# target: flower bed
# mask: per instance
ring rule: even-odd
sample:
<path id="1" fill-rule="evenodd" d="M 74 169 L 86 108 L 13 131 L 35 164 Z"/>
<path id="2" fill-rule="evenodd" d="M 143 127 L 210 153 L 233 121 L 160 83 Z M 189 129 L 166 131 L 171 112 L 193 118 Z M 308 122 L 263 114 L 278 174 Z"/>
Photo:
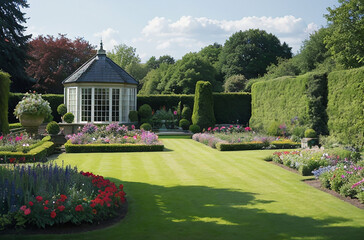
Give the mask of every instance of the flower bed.
<path id="1" fill-rule="evenodd" d="M 208 128 L 207 132 L 194 134 L 192 138 L 197 141 L 216 149 L 220 151 L 248 150 L 267 149 L 283 149 L 296 148 L 300 147 L 300 143 L 297 143 L 285 138 L 277 138 L 261 135 L 256 133 L 249 127 L 244 128 L 238 125 L 236 126 L 231 125 L 230 127 L 223 127 Z"/>
<path id="2" fill-rule="evenodd" d="M 315 169 L 319 169 L 320 167 L 335 166 L 339 163 L 345 161 L 351 160 L 356 161 L 360 158 L 360 154 L 355 153 L 347 150 L 337 149 L 332 149 L 314 148 L 312 149 L 308 149 L 297 151 L 291 151 L 277 152 L 273 153 L 273 161 L 284 165 L 297 170 L 304 176 L 311 175 Z"/>
<path id="3" fill-rule="evenodd" d="M 164 145 L 158 140 L 158 136 L 152 132 L 135 129 L 133 125 L 129 130 L 127 126 L 119 126 L 118 123 L 112 123 L 106 126 L 99 128 L 92 124 L 86 124 L 80 132 L 76 134 L 65 136 L 68 140 L 65 146 L 67 153 L 84 152 L 129 152 L 136 151 L 134 152 L 147 151 L 163 151 Z"/>
<path id="4" fill-rule="evenodd" d="M 0 201 L 2 202 L 0 210 L 0 230 L 35 226 L 39 228 L 43 228 L 57 224 L 71 223 L 78 224 L 85 222 L 93 223 L 101 221 L 117 215 L 125 204 L 125 194 L 123 190 L 123 185 L 116 186 L 115 183 L 109 181 L 100 176 L 87 172 L 78 172 L 76 168 L 67 167 L 63 168 L 56 165 L 38 165 L 29 166 L 0 166 Z"/>
<path id="5" fill-rule="evenodd" d="M 53 153 L 54 149 L 54 145 L 53 142 L 50 142 L 50 136 L 45 137 L 41 140 L 30 139 L 27 134 L 23 134 L 18 135 L 14 135 L 0 136 L 0 163 L 16 163 L 37 162 L 46 160 L 46 157 Z"/>

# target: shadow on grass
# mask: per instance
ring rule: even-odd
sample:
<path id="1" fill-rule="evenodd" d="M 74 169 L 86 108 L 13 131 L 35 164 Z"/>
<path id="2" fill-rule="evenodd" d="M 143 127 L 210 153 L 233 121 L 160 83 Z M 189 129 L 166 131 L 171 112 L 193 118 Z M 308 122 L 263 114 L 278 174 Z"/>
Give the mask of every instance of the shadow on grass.
<path id="1" fill-rule="evenodd" d="M 123 182 L 129 203 L 129 211 L 127 215 L 128 220 L 115 227 L 113 231 L 123 233 L 127 227 L 128 235 L 124 235 L 129 239 L 142 239 L 146 237 L 150 239 L 290 239 L 294 238 L 345 239 L 362 239 L 364 232 L 364 228 L 347 226 L 337 226 L 351 220 L 345 218 L 333 217 L 321 219 L 315 219 L 308 217 L 301 217 L 285 214 L 271 213 L 258 208 L 262 204 L 274 204 L 274 201 L 263 201 L 258 199 L 255 193 L 236 191 L 232 189 L 218 189 L 201 186 L 178 186 L 168 187 L 132 182 Z M 119 179 L 109 179 L 116 182 L 121 183 Z"/>

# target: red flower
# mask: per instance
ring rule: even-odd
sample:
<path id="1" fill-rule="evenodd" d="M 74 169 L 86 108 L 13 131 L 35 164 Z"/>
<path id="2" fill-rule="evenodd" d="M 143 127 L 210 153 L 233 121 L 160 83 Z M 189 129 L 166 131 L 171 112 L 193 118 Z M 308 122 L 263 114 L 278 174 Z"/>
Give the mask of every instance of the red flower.
<path id="1" fill-rule="evenodd" d="M 47 205 L 49 202 L 49 200 L 45 200 L 44 204 Z"/>
<path id="2" fill-rule="evenodd" d="M 44 209 L 45 211 L 49 209 L 48 207 L 44 206 Z"/>
<path id="3" fill-rule="evenodd" d="M 33 206 L 34 205 L 32 201 L 29 201 L 29 206 Z"/>
<path id="4" fill-rule="evenodd" d="M 9 158 L 9 161 L 10 163 L 14 163 L 16 159 L 17 158 Z"/>
<path id="5" fill-rule="evenodd" d="M 65 206 L 61 205 L 62 206 L 58 206 L 58 210 L 61 212 L 65 210 Z"/>
<path id="6" fill-rule="evenodd" d="M 24 205 L 20 207 L 20 210 L 25 211 L 26 210 L 26 206 Z"/>
<path id="7" fill-rule="evenodd" d="M 54 209 L 50 214 L 51 218 L 55 218 L 56 217 L 56 213 Z"/>
<path id="8" fill-rule="evenodd" d="M 82 205 L 78 205 L 75 207 L 75 211 L 80 212 L 78 211 L 83 211 L 83 206 Z"/>
<path id="9" fill-rule="evenodd" d="M 97 210 L 95 209 L 92 210 L 93 214 L 97 215 L 95 214 L 97 214 Z"/>
<path id="10" fill-rule="evenodd" d="M 67 199 L 67 196 L 62 194 L 60 196 L 60 201 L 63 202 Z"/>
<path id="11" fill-rule="evenodd" d="M 29 215 L 31 212 L 30 208 L 28 208 L 24 210 L 24 214 L 27 215 Z"/>
<path id="12" fill-rule="evenodd" d="M 37 196 L 36 199 L 39 203 L 40 202 L 44 199 L 40 196 Z"/>

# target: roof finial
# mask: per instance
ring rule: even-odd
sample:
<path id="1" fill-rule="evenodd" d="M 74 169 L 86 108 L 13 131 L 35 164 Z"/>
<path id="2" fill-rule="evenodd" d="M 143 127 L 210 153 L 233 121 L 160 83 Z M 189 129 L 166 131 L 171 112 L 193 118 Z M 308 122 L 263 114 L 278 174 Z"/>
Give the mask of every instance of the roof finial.
<path id="1" fill-rule="evenodd" d="M 101 39 L 100 46 L 100 50 L 103 50 L 103 46 L 102 37 Z"/>
<path id="2" fill-rule="evenodd" d="M 100 48 L 101 49 L 97 50 L 97 55 L 100 55 L 98 56 L 102 55 L 106 55 L 106 52 L 103 48 L 103 43 L 101 38 L 100 44 Z"/>

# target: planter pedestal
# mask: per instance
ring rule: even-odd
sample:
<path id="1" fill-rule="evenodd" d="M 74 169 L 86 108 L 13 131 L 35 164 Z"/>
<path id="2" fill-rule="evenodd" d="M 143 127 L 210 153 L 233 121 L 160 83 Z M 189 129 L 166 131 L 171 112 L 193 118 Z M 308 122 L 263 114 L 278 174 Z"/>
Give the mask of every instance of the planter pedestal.
<path id="1" fill-rule="evenodd" d="M 301 143 L 301 148 L 303 149 L 308 148 L 312 148 L 312 146 L 315 146 L 319 144 L 319 139 L 317 138 L 302 138 Z"/>

